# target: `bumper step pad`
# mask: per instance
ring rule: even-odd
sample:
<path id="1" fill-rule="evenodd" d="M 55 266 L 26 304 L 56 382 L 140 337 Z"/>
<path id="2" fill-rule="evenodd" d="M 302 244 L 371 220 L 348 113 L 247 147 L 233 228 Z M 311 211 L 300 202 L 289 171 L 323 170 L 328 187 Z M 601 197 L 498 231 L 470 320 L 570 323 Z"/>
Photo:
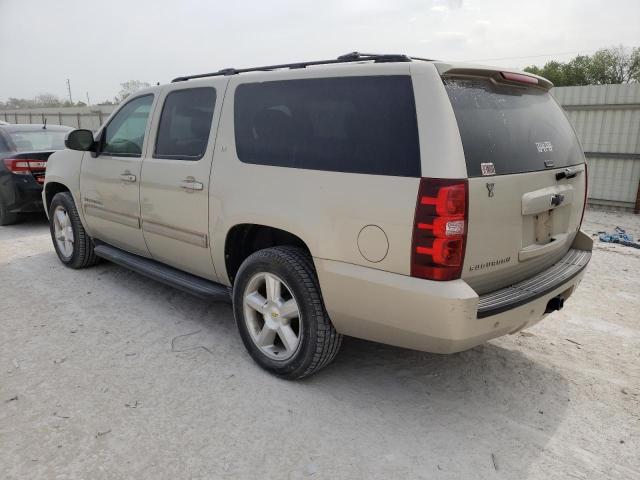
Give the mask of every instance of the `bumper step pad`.
<path id="1" fill-rule="evenodd" d="M 512 285 L 481 296 L 479 300 L 477 318 L 483 318 L 515 308 L 542 296 L 550 292 L 580 273 L 587 265 L 591 257 L 591 251 L 570 249 L 561 260 L 549 268 L 525 280 Z"/>

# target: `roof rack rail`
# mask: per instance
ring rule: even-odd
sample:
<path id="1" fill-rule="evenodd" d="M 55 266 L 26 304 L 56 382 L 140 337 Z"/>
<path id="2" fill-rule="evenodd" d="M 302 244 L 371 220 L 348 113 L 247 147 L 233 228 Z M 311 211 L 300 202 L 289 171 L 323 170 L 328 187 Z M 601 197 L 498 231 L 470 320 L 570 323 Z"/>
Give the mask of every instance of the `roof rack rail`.
<path id="1" fill-rule="evenodd" d="M 229 68 L 223 69 L 216 72 L 177 77 L 172 80 L 172 83 L 207 77 L 236 75 L 241 73 L 257 71 L 270 71 L 280 69 L 295 69 L 304 68 L 308 66 L 347 63 L 366 61 L 373 61 L 374 63 L 395 62 L 410 62 L 413 60 L 427 60 L 416 57 L 412 57 L 402 54 L 378 54 L 368 53 L 352 52 L 340 56 L 336 59 L 300 62 L 267 66 L 255 67 L 241 69 Z"/>

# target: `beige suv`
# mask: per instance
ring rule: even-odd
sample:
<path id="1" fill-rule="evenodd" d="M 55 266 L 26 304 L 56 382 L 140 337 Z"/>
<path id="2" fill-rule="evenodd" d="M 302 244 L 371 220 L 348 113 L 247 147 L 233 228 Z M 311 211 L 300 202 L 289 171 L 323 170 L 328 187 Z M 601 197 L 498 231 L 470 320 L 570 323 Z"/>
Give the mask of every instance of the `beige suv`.
<path id="1" fill-rule="evenodd" d="M 402 56 L 352 53 L 335 59 L 219 72 L 178 78 L 171 83 L 141 91 L 126 99 L 97 133 L 79 129 L 68 134 L 65 150 L 50 156 L 43 195 L 49 217 L 54 247 L 62 263 L 74 269 L 93 265 L 101 257 L 207 299 L 232 299 L 236 322 L 248 352 L 262 367 L 284 378 L 300 378 L 321 369 L 336 356 L 343 335 L 437 353 L 457 352 L 534 324 L 561 307 L 580 281 L 591 254 L 591 239 L 580 231 L 586 196 L 587 173 L 584 157 L 571 125 L 548 91 L 552 85 L 542 77 L 481 66 L 454 64 Z"/>

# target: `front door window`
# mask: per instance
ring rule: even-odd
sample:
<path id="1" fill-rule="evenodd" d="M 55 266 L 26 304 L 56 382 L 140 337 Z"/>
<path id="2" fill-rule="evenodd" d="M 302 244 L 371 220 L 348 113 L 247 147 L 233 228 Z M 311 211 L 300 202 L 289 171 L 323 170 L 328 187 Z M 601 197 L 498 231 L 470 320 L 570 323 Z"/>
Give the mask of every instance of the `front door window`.
<path id="1" fill-rule="evenodd" d="M 116 156 L 141 157 L 147 122 L 150 112 L 153 99 L 153 95 L 145 95 L 134 99 L 122 107 L 105 128 L 104 137 L 101 153 Z"/>

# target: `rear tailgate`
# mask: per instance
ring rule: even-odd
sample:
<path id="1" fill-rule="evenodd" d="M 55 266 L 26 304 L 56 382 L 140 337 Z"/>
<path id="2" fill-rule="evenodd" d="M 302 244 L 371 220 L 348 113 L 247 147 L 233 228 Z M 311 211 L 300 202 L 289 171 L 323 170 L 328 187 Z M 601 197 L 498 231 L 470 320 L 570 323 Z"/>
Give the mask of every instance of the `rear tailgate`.
<path id="1" fill-rule="evenodd" d="M 467 243 L 462 278 L 480 294 L 495 290 L 535 275 L 561 259 L 567 252 L 580 225 L 584 204 L 586 185 L 584 157 L 574 132 L 561 109 L 545 88 L 535 85 L 505 80 L 498 71 L 489 76 L 444 76 L 445 85 L 456 116 L 464 149 L 469 181 L 469 203 Z"/>

